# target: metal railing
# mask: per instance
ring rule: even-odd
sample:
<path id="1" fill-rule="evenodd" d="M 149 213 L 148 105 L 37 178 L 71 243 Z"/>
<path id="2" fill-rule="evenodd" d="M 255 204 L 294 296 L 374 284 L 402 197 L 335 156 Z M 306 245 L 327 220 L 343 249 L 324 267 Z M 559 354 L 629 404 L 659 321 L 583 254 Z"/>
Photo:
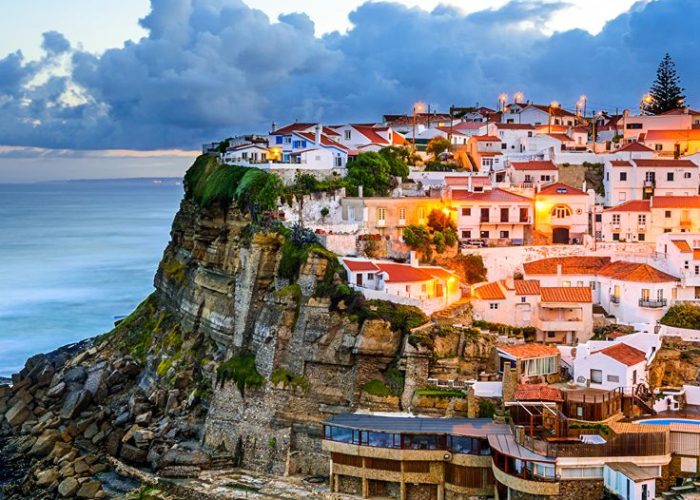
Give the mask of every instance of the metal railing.
<path id="1" fill-rule="evenodd" d="M 662 308 L 667 306 L 667 299 L 659 299 L 655 300 L 640 298 L 639 301 L 639 306 L 647 308 Z"/>
<path id="2" fill-rule="evenodd" d="M 615 295 L 611 295 L 610 298 L 610 302 L 615 304 L 619 304 L 620 302 L 620 297 Z"/>

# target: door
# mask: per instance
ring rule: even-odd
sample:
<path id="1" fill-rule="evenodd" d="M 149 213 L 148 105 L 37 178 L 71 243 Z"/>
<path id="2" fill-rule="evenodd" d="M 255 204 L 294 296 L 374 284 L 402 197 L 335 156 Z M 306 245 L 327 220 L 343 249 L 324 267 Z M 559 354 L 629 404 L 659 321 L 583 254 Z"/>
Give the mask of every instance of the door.
<path id="1" fill-rule="evenodd" d="M 569 228 L 554 228 L 553 233 L 552 240 L 554 244 L 569 244 Z"/>
<path id="2" fill-rule="evenodd" d="M 357 286 L 362 287 L 363 285 L 363 277 L 362 273 L 358 273 L 356 278 L 356 282 Z"/>
<path id="3" fill-rule="evenodd" d="M 646 484 L 642 484 L 641 493 L 641 500 L 648 500 L 648 485 Z"/>

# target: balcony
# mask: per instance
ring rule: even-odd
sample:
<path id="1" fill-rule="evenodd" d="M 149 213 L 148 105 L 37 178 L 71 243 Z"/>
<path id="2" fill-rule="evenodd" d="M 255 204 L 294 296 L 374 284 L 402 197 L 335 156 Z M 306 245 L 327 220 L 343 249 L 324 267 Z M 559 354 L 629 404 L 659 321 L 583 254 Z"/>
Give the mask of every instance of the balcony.
<path id="1" fill-rule="evenodd" d="M 689 219 L 681 219 L 680 223 L 680 227 L 683 229 L 690 229 L 692 226 L 692 221 Z"/>
<path id="2" fill-rule="evenodd" d="M 382 219 L 378 219 L 380 220 L 377 220 L 375 226 L 378 227 L 386 227 L 386 220 Z"/>
<path id="3" fill-rule="evenodd" d="M 398 224 L 399 227 L 405 227 L 406 225 L 406 220 L 404 219 L 399 219 Z"/>
<path id="4" fill-rule="evenodd" d="M 490 222 L 490 218 L 487 216 L 488 217 L 481 216 L 480 219 L 480 223 L 488 223 Z"/>
<path id="5" fill-rule="evenodd" d="M 639 305 L 640 307 L 656 309 L 657 308 L 663 308 L 667 306 L 667 299 L 659 299 L 655 300 L 647 299 L 641 298 L 643 299 L 639 299 Z"/>
<path id="6" fill-rule="evenodd" d="M 583 320 L 579 318 L 565 319 L 543 319 L 536 316 L 534 323 L 534 325 L 538 330 L 554 332 L 569 331 L 579 332 L 584 330 L 584 325 Z"/>
<path id="7" fill-rule="evenodd" d="M 610 298 L 610 302 L 613 304 L 619 304 L 620 302 L 620 297 L 615 295 L 611 295 Z"/>

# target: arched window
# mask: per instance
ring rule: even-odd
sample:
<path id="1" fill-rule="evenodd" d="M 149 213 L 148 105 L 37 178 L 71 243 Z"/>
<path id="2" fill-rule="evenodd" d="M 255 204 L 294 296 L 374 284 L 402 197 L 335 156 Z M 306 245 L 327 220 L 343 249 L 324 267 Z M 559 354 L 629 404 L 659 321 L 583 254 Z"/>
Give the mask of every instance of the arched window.
<path id="1" fill-rule="evenodd" d="M 555 218 L 563 218 L 571 216 L 572 212 L 570 208 L 568 206 L 564 205 L 557 205 L 553 208 L 552 212 L 552 216 Z"/>

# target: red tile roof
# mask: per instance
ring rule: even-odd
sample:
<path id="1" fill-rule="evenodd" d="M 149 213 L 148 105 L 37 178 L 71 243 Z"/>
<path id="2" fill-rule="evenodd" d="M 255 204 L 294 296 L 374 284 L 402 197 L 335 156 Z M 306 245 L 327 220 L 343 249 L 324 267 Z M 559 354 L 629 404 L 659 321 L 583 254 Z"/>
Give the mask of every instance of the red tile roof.
<path id="1" fill-rule="evenodd" d="M 294 123 L 289 125 L 282 127 L 270 132 L 270 135 L 288 135 L 296 131 L 302 131 L 314 126 L 314 123 Z"/>
<path id="2" fill-rule="evenodd" d="M 650 212 L 650 200 L 631 200 L 623 203 L 614 207 L 603 210 L 606 212 Z"/>
<path id="3" fill-rule="evenodd" d="M 665 115 L 681 115 L 686 114 L 695 115 L 700 114 L 700 111 L 698 111 L 688 108 L 675 108 L 660 114 Z"/>
<path id="4" fill-rule="evenodd" d="M 478 201 L 501 202 L 530 203 L 532 200 L 526 197 L 509 192 L 499 188 L 488 190 L 481 192 L 470 192 L 466 190 L 458 189 L 452 190 L 452 199 L 462 201 Z"/>
<path id="5" fill-rule="evenodd" d="M 392 144 L 395 145 L 401 145 L 406 144 L 406 141 L 403 135 L 395 131 L 392 131 Z"/>
<path id="6" fill-rule="evenodd" d="M 355 272 L 375 272 L 379 270 L 379 268 L 369 260 L 358 260 L 342 259 L 344 264 L 350 271 Z"/>
<path id="7" fill-rule="evenodd" d="M 476 135 L 471 137 L 473 140 L 481 142 L 501 142 L 501 140 L 499 137 L 487 135 Z"/>
<path id="8" fill-rule="evenodd" d="M 498 282 L 490 282 L 475 288 L 474 293 L 475 297 L 482 300 L 504 300 L 506 297 Z"/>
<path id="9" fill-rule="evenodd" d="M 680 281 L 676 277 L 661 271 L 647 264 L 623 261 L 610 262 L 597 273 L 600 275 L 623 281 L 646 283 L 662 283 Z"/>
<path id="10" fill-rule="evenodd" d="M 558 167 L 551 161 L 529 161 L 525 162 L 511 162 L 511 166 L 516 170 L 524 171 L 541 170 L 552 170 L 557 171 Z"/>
<path id="11" fill-rule="evenodd" d="M 611 160 L 610 162 L 613 167 L 632 167 L 633 165 L 629 161 L 623 160 Z"/>
<path id="12" fill-rule="evenodd" d="M 651 208 L 659 209 L 672 208 L 700 208 L 700 196 L 654 196 L 651 200 Z"/>
<path id="13" fill-rule="evenodd" d="M 691 141 L 696 141 L 700 140 L 700 129 L 683 129 L 681 130 L 649 130 L 646 135 L 645 142 L 660 141 L 672 141 L 676 142 Z"/>
<path id="14" fill-rule="evenodd" d="M 533 125 L 529 124 L 503 123 L 496 123 L 495 125 L 498 129 L 511 130 L 532 130 L 535 128 Z"/>
<path id="15" fill-rule="evenodd" d="M 598 353 L 603 354 L 627 366 L 633 366 L 646 360 L 645 353 L 642 351 L 622 342 L 619 342 L 614 345 L 594 352 L 591 354 Z"/>
<path id="16" fill-rule="evenodd" d="M 576 116 L 575 114 L 559 106 L 556 107 L 544 104 L 530 104 L 529 107 L 533 107 L 550 114 L 553 116 Z"/>
<path id="17" fill-rule="evenodd" d="M 661 159 L 635 159 L 634 162 L 638 167 L 643 167 L 647 168 L 652 167 L 675 168 L 697 168 L 696 164 L 689 160 Z"/>
<path id="18" fill-rule="evenodd" d="M 631 142 L 618 150 L 618 152 L 653 152 L 653 149 L 650 148 L 636 141 Z"/>
<path id="19" fill-rule="evenodd" d="M 498 346 L 497 349 L 518 359 L 528 359 L 546 357 L 559 356 L 559 351 L 557 347 L 534 343 L 529 344 L 507 345 Z"/>
<path id="20" fill-rule="evenodd" d="M 537 401 L 558 402 L 562 402 L 563 398 L 560 390 L 555 387 L 544 384 L 523 384 L 518 385 L 514 393 L 514 399 L 517 401 Z"/>
<path id="21" fill-rule="evenodd" d="M 572 256 L 568 257 L 557 257 L 547 258 L 525 263 L 523 265 L 525 273 L 531 275 L 555 275 L 559 264 L 562 268 L 562 274 L 575 275 L 594 275 L 603 267 L 610 262 L 610 257 L 580 256 Z"/>
<path id="22" fill-rule="evenodd" d="M 389 141 L 385 138 L 378 134 L 375 129 L 371 126 L 361 125 L 352 125 L 353 128 L 370 140 L 371 143 L 376 144 L 385 145 L 389 145 Z"/>
<path id="23" fill-rule="evenodd" d="M 540 295 L 540 282 L 537 280 L 515 280 L 514 284 L 516 295 Z"/>
<path id="24" fill-rule="evenodd" d="M 482 187 L 491 185 L 491 181 L 489 177 L 485 176 L 472 176 L 465 175 L 461 176 L 445 176 L 444 180 L 447 186 L 468 186 L 470 177 L 471 179 L 472 186 Z"/>
<path id="25" fill-rule="evenodd" d="M 344 151 L 349 151 L 349 148 L 331 139 L 325 134 L 321 134 L 321 145 L 329 147 L 335 147 Z M 313 144 L 315 143 L 315 133 L 307 132 L 293 132 L 297 135 L 302 137 Z"/>
<path id="26" fill-rule="evenodd" d="M 681 253 L 692 253 L 692 251 L 688 243 L 684 240 L 672 240 L 672 243 L 679 249 Z"/>
<path id="27" fill-rule="evenodd" d="M 546 135 L 550 137 L 560 141 L 561 142 L 574 142 L 574 139 L 567 135 L 568 134 L 560 133 L 548 133 L 544 135 Z"/>
<path id="28" fill-rule="evenodd" d="M 578 303 L 592 303 L 592 295 L 590 287 L 541 287 L 541 298 L 542 302 Z"/>
<path id="29" fill-rule="evenodd" d="M 545 187 L 540 190 L 539 194 L 552 195 L 581 195 L 586 196 L 588 194 L 579 189 L 572 187 L 560 182 L 557 183 L 552 184 Z"/>

